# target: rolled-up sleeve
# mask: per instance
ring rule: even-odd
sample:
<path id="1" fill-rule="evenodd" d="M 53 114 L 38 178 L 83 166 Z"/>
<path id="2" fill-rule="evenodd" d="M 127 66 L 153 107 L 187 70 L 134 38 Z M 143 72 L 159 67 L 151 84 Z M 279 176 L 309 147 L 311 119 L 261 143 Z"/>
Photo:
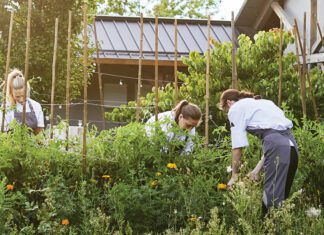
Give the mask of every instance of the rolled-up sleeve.
<path id="1" fill-rule="evenodd" d="M 248 146 L 248 141 L 246 127 L 247 127 L 246 120 L 245 116 L 243 112 L 237 109 L 233 109 L 228 113 L 228 117 L 230 122 L 231 128 L 231 133 L 232 149 Z"/>

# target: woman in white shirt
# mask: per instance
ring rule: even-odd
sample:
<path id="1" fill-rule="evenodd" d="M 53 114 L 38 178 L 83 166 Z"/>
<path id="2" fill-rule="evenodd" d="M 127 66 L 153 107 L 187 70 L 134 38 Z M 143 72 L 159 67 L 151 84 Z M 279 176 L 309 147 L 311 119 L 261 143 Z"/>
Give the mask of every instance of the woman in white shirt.
<path id="1" fill-rule="evenodd" d="M 173 110 L 161 113 L 158 114 L 158 120 L 160 123 L 162 131 L 166 134 L 169 142 L 171 142 L 175 137 L 176 139 L 184 142 L 183 146 L 178 149 L 182 153 L 188 153 L 192 151 L 194 145 L 190 136 L 195 136 L 195 128 L 200 124 L 202 115 L 200 109 L 197 105 L 190 103 L 186 100 L 181 100 L 183 101 L 179 102 Z M 185 129 L 189 130 L 189 136 L 178 136 L 171 131 L 173 123 L 174 124 L 178 125 L 180 129 Z M 153 116 L 146 122 L 146 131 L 149 136 L 151 136 L 154 129 L 153 123 L 155 123 L 155 116 Z"/>
<path id="2" fill-rule="evenodd" d="M 21 71 L 15 69 L 8 75 L 7 90 L 7 99 L 5 121 L 4 125 L 6 130 L 10 129 L 9 128 L 9 124 L 15 119 L 20 125 L 22 122 L 23 110 L 23 106 L 25 102 L 24 96 L 25 94 L 25 79 Z M 25 124 L 34 131 L 34 134 L 38 134 L 43 130 L 44 126 L 44 118 L 42 109 L 40 104 L 29 97 L 30 89 L 29 84 L 27 84 L 27 98 L 26 109 Z M 2 111 L 0 117 L 0 122 L 2 122 Z"/>
<path id="3" fill-rule="evenodd" d="M 263 99 L 259 96 L 255 96 L 251 93 L 243 92 L 233 89 L 228 89 L 222 93 L 220 100 L 220 107 L 223 111 L 228 112 L 228 117 L 231 127 L 232 153 L 232 176 L 227 185 L 232 186 L 238 177 L 239 166 L 241 165 L 242 148 L 248 145 L 247 132 L 259 137 L 262 141 L 262 145 L 264 154 L 264 166 L 265 174 L 263 192 L 263 213 L 265 216 L 271 206 L 277 207 L 281 205 L 282 201 L 288 197 L 297 168 L 298 162 L 298 154 L 297 145 L 293 136 L 290 131 L 293 126 L 292 122 L 284 116 L 284 112 L 271 101 Z"/>

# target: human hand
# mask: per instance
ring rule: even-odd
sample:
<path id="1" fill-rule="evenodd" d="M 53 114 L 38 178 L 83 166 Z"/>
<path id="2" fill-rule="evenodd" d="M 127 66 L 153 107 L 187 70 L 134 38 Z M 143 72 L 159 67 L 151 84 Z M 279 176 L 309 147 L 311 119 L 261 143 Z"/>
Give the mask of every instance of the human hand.
<path id="1" fill-rule="evenodd" d="M 251 171 L 248 175 L 249 179 L 254 182 L 259 181 L 260 177 L 259 172 L 252 170 L 254 171 Z"/>
<path id="2" fill-rule="evenodd" d="M 238 175 L 234 174 L 236 175 L 232 175 L 232 176 L 228 183 L 227 184 L 228 188 L 231 189 L 232 189 L 232 188 L 234 184 L 237 180 L 238 179 Z"/>

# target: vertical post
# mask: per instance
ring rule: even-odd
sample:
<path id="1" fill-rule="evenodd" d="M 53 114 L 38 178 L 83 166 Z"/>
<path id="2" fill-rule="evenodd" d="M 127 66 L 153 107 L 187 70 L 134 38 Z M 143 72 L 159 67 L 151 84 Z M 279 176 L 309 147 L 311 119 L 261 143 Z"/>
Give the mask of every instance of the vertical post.
<path id="1" fill-rule="evenodd" d="M 298 72 L 300 83 L 300 88 L 301 86 L 302 81 L 301 79 L 302 75 L 302 71 L 300 70 L 302 70 L 301 65 L 300 56 L 298 44 L 298 38 L 299 36 L 297 32 L 297 28 L 296 21 L 294 27 L 295 44 L 297 60 L 297 64 Z M 301 97 L 302 104 L 303 104 L 303 100 L 301 95 L 300 97 Z M 302 106 L 303 108 L 303 105 Z"/>
<path id="2" fill-rule="evenodd" d="M 304 74 L 303 69 L 301 64 L 300 69 L 300 80 L 301 98 L 302 108 L 303 116 L 306 117 L 306 102 L 305 87 L 303 75 Z M 296 37 L 295 35 L 295 40 L 299 42 L 300 50 L 304 60 L 303 49 L 303 48 L 301 40 L 300 35 L 296 18 L 294 19 L 295 25 L 295 31 Z M 298 45 L 296 45 L 296 52 L 298 49 Z M 299 59 L 299 55 L 298 54 L 298 59 Z M 299 54 L 298 52 L 296 53 Z M 297 43 L 296 41 L 295 43 Z"/>
<path id="3" fill-rule="evenodd" d="M 282 79 L 283 67 L 282 63 L 283 45 L 283 22 L 281 17 L 280 20 L 280 37 L 279 54 L 279 81 L 278 90 L 279 88 L 278 95 L 278 104 L 279 108 L 281 106 L 282 98 Z"/>
<path id="4" fill-rule="evenodd" d="M 211 41 L 210 34 L 211 28 L 210 15 L 208 16 L 207 31 L 207 51 L 206 70 L 206 94 L 205 98 L 206 104 L 205 110 L 206 108 L 205 119 L 205 148 L 208 148 L 209 138 L 209 131 L 208 133 L 209 127 L 209 84 L 210 66 L 210 39 Z"/>
<path id="5" fill-rule="evenodd" d="M 96 49 L 97 61 L 96 59 L 97 65 L 98 76 L 99 90 L 100 98 L 101 112 L 103 124 L 103 128 L 105 131 L 106 127 L 105 116 L 104 103 L 103 88 L 102 84 L 102 80 L 101 65 L 99 59 L 99 43 L 97 35 L 96 25 L 96 21 L 94 20 L 94 31 L 95 41 Z"/>
<path id="6" fill-rule="evenodd" d="M 317 31 L 316 27 L 317 17 L 317 0 L 311 0 L 311 12 L 310 17 L 311 15 L 310 27 L 310 48 L 312 48 L 312 47 L 316 41 L 317 37 Z"/>
<path id="7" fill-rule="evenodd" d="M 155 19 L 155 120 L 158 121 L 158 111 L 159 93 L 158 75 L 158 17 L 156 14 Z"/>
<path id="8" fill-rule="evenodd" d="M 304 101 L 303 104 L 304 105 L 303 110 L 303 116 L 305 117 L 307 116 L 306 99 L 306 79 L 305 79 L 307 67 L 306 66 L 306 33 L 307 35 L 306 28 L 306 12 L 304 12 L 304 19 L 303 32 L 304 36 L 303 41 L 303 51 L 302 55 L 303 59 L 302 74 L 302 87 L 301 85 L 302 91 L 302 96 Z"/>
<path id="9" fill-rule="evenodd" d="M 141 82 L 142 76 L 142 66 L 143 48 L 143 13 L 141 13 L 140 22 L 140 43 L 139 60 L 138 78 L 137 97 L 136 115 L 136 121 L 139 122 L 140 117 L 141 99 L 140 101 L 141 92 L 142 80 Z"/>
<path id="10" fill-rule="evenodd" d="M 24 99 L 25 101 L 23 106 L 22 125 L 26 124 L 25 123 L 26 113 L 27 92 L 28 77 L 29 63 L 29 56 L 30 40 L 31 16 L 32 4 L 32 0 L 28 0 L 28 5 L 27 24 L 27 28 L 26 39 L 26 43 L 25 62 L 25 69 L 24 73 L 25 81 L 25 86 Z"/>
<path id="11" fill-rule="evenodd" d="M 2 117 L 1 132 L 4 132 L 4 128 L 6 111 L 6 105 L 7 87 L 8 76 L 10 64 L 11 51 L 12 39 L 12 30 L 13 26 L 14 12 L 12 11 L 11 13 L 9 30 L 8 41 L 7 51 L 6 64 L 4 77 L 3 94 L 3 106 Z"/>
<path id="12" fill-rule="evenodd" d="M 237 75 L 236 58 L 236 41 L 235 26 L 234 17 L 234 13 L 233 10 L 231 14 L 232 16 L 231 22 L 232 38 L 232 87 L 233 89 L 237 89 L 238 88 Z"/>
<path id="13" fill-rule="evenodd" d="M 178 81 L 177 66 L 178 48 L 178 32 L 177 19 L 175 19 L 174 25 L 175 29 L 174 36 L 174 44 L 175 48 L 174 53 L 175 51 L 174 62 L 174 75 L 175 81 L 174 85 L 175 89 L 175 104 L 179 103 L 178 102 Z"/>
<path id="14" fill-rule="evenodd" d="M 67 53 L 67 72 L 66 91 L 66 113 L 65 118 L 66 116 L 66 150 L 70 149 L 69 148 L 69 131 L 70 107 L 70 88 L 71 68 L 71 37 L 72 17 L 72 13 L 69 9 L 69 15 L 68 30 L 68 34 Z"/>
<path id="15" fill-rule="evenodd" d="M 50 124 L 50 128 L 51 128 L 50 133 L 50 137 L 52 140 L 53 136 L 53 132 L 54 120 L 53 121 L 54 115 L 54 103 L 55 91 L 56 69 L 57 50 L 58 32 L 58 18 L 56 18 L 55 21 L 55 28 L 54 45 L 53 54 L 52 73 L 52 80 L 51 99 L 51 105 Z"/>
<path id="16" fill-rule="evenodd" d="M 87 132 L 87 92 L 88 72 L 87 68 L 88 64 L 88 49 L 87 28 L 87 7 L 85 4 L 83 7 L 83 39 L 84 43 L 83 56 L 83 66 L 84 82 L 83 80 L 84 86 L 84 108 L 83 112 L 84 116 L 83 117 L 83 172 L 85 173 L 86 172 L 87 158 L 86 160 L 87 154 L 87 142 L 86 138 Z"/>

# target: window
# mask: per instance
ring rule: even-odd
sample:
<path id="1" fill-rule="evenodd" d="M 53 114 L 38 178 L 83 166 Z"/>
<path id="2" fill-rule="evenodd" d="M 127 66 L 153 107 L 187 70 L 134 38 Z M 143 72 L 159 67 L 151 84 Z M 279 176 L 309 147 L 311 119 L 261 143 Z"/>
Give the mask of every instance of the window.
<path id="1" fill-rule="evenodd" d="M 117 107 L 123 104 L 126 104 L 127 102 L 127 84 L 113 84 L 108 83 L 104 84 L 104 103 L 106 107 Z"/>

